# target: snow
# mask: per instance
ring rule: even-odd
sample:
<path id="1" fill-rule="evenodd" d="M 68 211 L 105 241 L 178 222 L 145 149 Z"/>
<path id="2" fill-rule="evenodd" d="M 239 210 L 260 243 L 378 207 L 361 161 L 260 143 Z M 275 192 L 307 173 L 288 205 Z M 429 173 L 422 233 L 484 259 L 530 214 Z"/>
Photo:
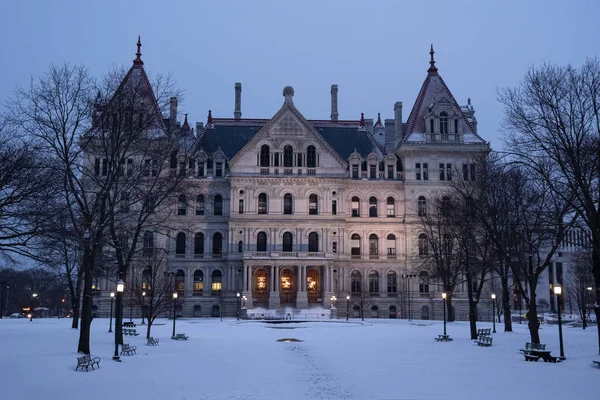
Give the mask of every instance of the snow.
<path id="1" fill-rule="evenodd" d="M 515 333 L 501 333 L 502 325 L 498 324 L 492 348 L 477 347 L 469 338 L 468 323 L 462 322 L 448 323 L 448 332 L 455 341 L 440 344 L 433 339 L 443 330 L 441 321 L 374 320 L 320 321 L 285 324 L 267 324 L 261 321 L 237 321 L 233 319 L 195 319 L 177 321 L 177 332 L 190 335 L 189 341 L 171 341 L 172 321 L 159 320 L 151 335 L 160 339 L 160 346 L 145 347 L 145 327 L 137 325 L 140 336 L 124 338 L 129 344 L 138 346 L 138 355 L 121 357 L 120 364 L 111 360 L 114 351 L 113 334 L 107 333 L 108 319 L 95 318 L 92 324 L 91 353 L 102 358 L 100 369 L 88 372 L 75 372 L 78 331 L 70 329 L 71 320 L 43 319 L 34 320 L 0 319 L 0 363 L 2 374 L 2 399 L 67 399 L 142 399 L 146 400 L 223 399 L 480 399 L 594 399 L 600 371 L 591 361 L 598 358 L 596 329 L 563 327 L 566 361 L 558 364 L 525 362 L 519 351 L 529 339 L 525 324 L 515 324 Z M 543 324 L 540 333 L 543 342 L 558 357 L 558 326 Z M 299 343 L 280 343 L 275 340 L 284 338 L 301 339 Z M 480 323 L 479 328 L 491 328 L 491 323 Z"/>

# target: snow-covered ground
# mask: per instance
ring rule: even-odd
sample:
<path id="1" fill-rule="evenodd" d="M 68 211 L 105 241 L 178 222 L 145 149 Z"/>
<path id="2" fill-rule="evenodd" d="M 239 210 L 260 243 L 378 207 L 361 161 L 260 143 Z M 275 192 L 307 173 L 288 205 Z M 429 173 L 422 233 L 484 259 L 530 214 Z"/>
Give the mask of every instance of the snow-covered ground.
<path id="1" fill-rule="evenodd" d="M 172 321 L 161 320 L 153 328 L 153 336 L 160 338 L 160 346 L 145 347 L 144 327 L 137 326 L 140 337 L 126 337 L 126 342 L 138 346 L 138 355 L 122 357 L 122 363 L 112 361 L 114 335 L 107 333 L 108 320 L 97 318 L 92 322 L 91 353 L 102 358 L 101 368 L 88 372 L 75 372 L 78 331 L 70 329 L 71 320 L 41 319 L 35 321 L 0 319 L 0 398 L 9 400 L 136 399 L 152 400 L 231 399 L 461 399 L 596 399 L 600 369 L 592 365 L 592 359 L 598 359 L 596 329 L 563 327 L 566 361 L 558 364 L 525 362 L 518 350 L 529 338 L 525 325 L 515 324 L 515 332 L 503 333 L 500 324 L 491 348 L 479 347 L 469 340 L 467 322 L 448 323 L 448 332 L 455 340 L 449 343 L 436 343 L 433 338 L 442 332 L 442 323 L 437 321 L 369 320 L 365 321 L 313 322 L 273 325 L 255 321 L 217 320 L 177 320 L 177 332 L 190 335 L 189 342 L 171 340 Z M 542 325 L 541 340 L 558 357 L 558 326 Z M 283 338 L 295 338 L 303 341 L 295 343 L 276 342 Z M 491 328 L 491 324 L 481 323 L 479 327 Z"/>

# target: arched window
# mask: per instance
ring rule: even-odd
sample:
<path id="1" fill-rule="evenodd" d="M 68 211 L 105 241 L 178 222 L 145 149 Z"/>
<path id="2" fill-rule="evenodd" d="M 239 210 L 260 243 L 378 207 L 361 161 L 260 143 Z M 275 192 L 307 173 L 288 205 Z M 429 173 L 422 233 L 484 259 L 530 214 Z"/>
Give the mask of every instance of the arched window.
<path id="1" fill-rule="evenodd" d="M 221 233 L 218 232 L 213 235 L 213 240 L 212 253 L 213 257 L 218 258 L 220 258 L 222 254 L 222 246 L 223 238 Z"/>
<path id="2" fill-rule="evenodd" d="M 439 122 L 440 134 L 444 136 L 442 136 L 442 140 L 448 140 L 448 114 L 445 112 L 441 112 Z"/>
<path id="3" fill-rule="evenodd" d="M 397 276 L 395 272 L 390 270 L 387 274 L 387 288 L 388 296 L 396 296 L 397 292 Z"/>
<path id="4" fill-rule="evenodd" d="M 263 167 L 269 167 L 270 163 L 270 150 L 268 145 L 263 145 L 262 147 L 261 145 L 260 156 L 260 166 Z"/>
<path id="5" fill-rule="evenodd" d="M 291 215 L 293 212 L 293 198 L 291 194 L 290 193 L 286 193 L 284 196 L 284 214 Z"/>
<path id="6" fill-rule="evenodd" d="M 378 307 L 375 305 L 374 304 L 371 308 L 371 313 L 370 317 L 373 318 L 378 318 Z"/>
<path id="7" fill-rule="evenodd" d="M 292 292 L 294 289 L 293 279 L 292 272 L 290 269 L 285 269 L 281 272 L 280 283 L 281 291 L 288 293 Z"/>
<path id="8" fill-rule="evenodd" d="M 369 276 L 369 291 L 370 295 L 377 295 L 379 292 L 379 275 L 377 271 L 370 271 Z"/>
<path id="9" fill-rule="evenodd" d="M 255 273 L 255 291 L 260 292 L 265 292 L 268 290 L 267 281 L 267 275 L 265 270 L 263 269 L 257 269 Z"/>
<path id="10" fill-rule="evenodd" d="M 220 270 L 214 270 L 212 274 L 211 291 L 213 295 L 219 295 L 221 291 L 222 287 L 222 274 Z"/>
<path id="11" fill-rule="evenodd" d="M 202 315 L 202 309 L 200 305 L 196 305 L 195 304 L 193 313 L 194 312 L 193 316 L 196 317 L 201 317 Z"/>
<path id="12" fill-rule="evenodd" d="M 204 215 L 205 204 L 205 200 L 204 195 L 200 194 L 201 195 L 197 195 L 196 200 L 196 215 Z"/>
<path id="13" fill-rule="evenodd" d="M 395 217 L 395 202 L 394 198 L 390 197 L 388 197 L 387 200 L 387 217 Z"/>
<path id="14" fill-rule="evenodd" d="M 427 306 L 423 306 L 421 309 L 421 319 L 424 320 L 429 320 L 429 307 Z"/>
<path id="15" fill-rule="evenodd" d="M 176 255 L 185 255 L 186 249 L 186 236 L 183 232 L 179 232 L 176 237 Z"/>
<path id="16" fill-rule="evenodd" d="M 387 239 L 387 253 L 388 257 L 393 256 L 395 259 L 396 253 L 396 240 L 395 235 L 391 234 L 389 234 L 386 239 Z"/>
<path id="17" fill-rule="evenodd" d="M 183 194 L 181 194 L 178 198 L 178 215 L 186 215 L 187 207 L 187 200 L 185 195 Z"/>
<path id="18" fill-rule="evenodd" d="M 390 306 L 389 309 L 389 318 L 392 319 L 396 319 L 397 317 L 397 310 L 395 306 Z"/>
<path id="19" fill-rule="evenodd" d="M 185 273 L 183 270 L 179 270 L 176 272 L 175 279 L 175 284 L 176 292 L 177 290 L 179 296 L 183 296 L 184 295 L 185 287 Z"/>
<path id="20" fill-rule="evenodd" d="M 351 213 L 352 217 L 359 217 L 360 215 L 360 200 L 358 197 L 354 196 L 351 200 Z"/>
<path id="21" fill-rule="evenodd" d="M 352 272 L 351 277 L 351 292 L 354 294 L 360 294 L 362 291 L 362 287 L 361 282 L 362 278 L 360 272 L 356 270 Z"/>
<path id="22" fill-rule="evenodd" d="M 354 233 L 351 237 L 351 256 L 356 257 L 360 257 L 361 253 L 361 240 L 360 235 Z"/>
<path id="23" fill-rule="evenodd" d="M 223 199 L 221 195 L 220 194 L 216 194 L 214 198 L 214 215 L 223 215 Z"/>
<path id="24" fill-rule="evenodd" d="M 312 215 L 317 215 L 318 213 L 318 198 L 316 194 L 311 194 L 309 197 L 309 214 Z"/>
<path id="25" fill-rule="evenodd" d="M 215 318 L 219 318 L 221 315 L 221 310 L 219 305 L 217 304 L 216 304 L 212 306 L 211 315 L 211 317 Z"/>
<path id="26" fill-rule="evenodd" d="M 418 216 L 425 216 L 427 215 L 427 211 L 426 200 L 424 196 L 420 196 L 418 199 Z"/>
<path id="27" fill-rule="evenodd" d="M 287 144 L 284 148 L 284 160 L 283 158 L 284 167 L 293 167 L 293 150 L 292 146 L 288 145 Z"/>
<path id="28" fill-rule="evenodd" d="M 445 217 L 449 217 L 450 215 L 451 208 L 450 199 L 448 196 L 443 196 L 445 197 L 442 197 L 441 207 L 442 215 Z"/>
<path id="29" fill-rule="evenodd" d="M 311 252 L 317 252 L 319 251 L 318 234 L 314 232 L 311 232 L 309 235 L 309 246 L 308 251 Z"/>
<path id="30" fill-rule="evenodd" d="M 378 236 L 375 234 L 371 234 L 369 237 L 369 255 L 372 256 L 377 256 L 378 254 Z"/>
<path id="31" fill-rule="evenodd" d="M 422 256 L 427 256 L 428 254 L 428 239 L 426 234 L 423 233 L 419 235 L 418 239 L 419 255 Z"/>
<path id="32" fill-rule="evenodd" d="M 369 200 L 369 217 L 376 217 L 378 216 L 377 203 L 377 198 L 375 197 L 370 197 Z"/>
<path id="33" fill-rule="evenodd" d="M 196 233 L 194 241 L 194 254 L 197 255 L 203 255 L 204 253 L 204 234 L 201 232 L 197 233 Z"/>
<path id="34" fill-rule="evenodd" d="M 311 145 L 307 147 L 307 168 L 315 168 L 316 166 L 316 150 L 314 146 Z"/>
<path id="35" fill-rule="evenodd" d="M 265 232 L 259 232 L 257 236 L 257 251 L 260 252 L 266 252 L 267 250 L 267 236 Z"/>
<path id="36" fill-rule="evenodd" d="M 292 233 L 286 231 L 283 235 L 283 246 L 282 251 L 285 252 L 292 252 L 293 244 L 293 238 Z"/>
<path id="37" fill-rule="evenodd" d="M 202 295 L 203 289 L 203 275 L 204 275 L 202 270 L 196 270 L 194 273 L 193 290 L 193 294 L 196 295 Z"/>
<path id="38" fill-rule="evenodd" d="M 428 273 L 425 271 L 421 271 L 419 274 L 419 292 L 422 293 L 429 293 L 429 280 Z"/>
<path id="39" fill-rule="evenodd" d="M 309 270 L 307 274 L 307 278 L 306 287 L 308 292 L 313 292 L 315 293 L 319 291 L 319 271 L 313 268 Z"/>
<path id="40" fill-rule="evenodd" d="M 258 214 L 267 214 L 267 195 L 264 193 L 260 193 L 258 197 Z"/>

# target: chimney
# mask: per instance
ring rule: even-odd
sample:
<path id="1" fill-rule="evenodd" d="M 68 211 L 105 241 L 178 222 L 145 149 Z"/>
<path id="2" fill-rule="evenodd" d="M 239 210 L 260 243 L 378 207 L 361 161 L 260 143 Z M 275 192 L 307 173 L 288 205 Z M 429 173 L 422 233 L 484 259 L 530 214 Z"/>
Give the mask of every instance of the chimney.
<path id="1" fill-rule="evenodd" d="M 394 105 L 394 135 L 396 139 L 401 138 L 402 138 L 402 102 L 396 102 Z"/>
<path id="2" fill-rule="evenodd" d="M 241 119 L 242 114 L 241 111 L 241 94 L 242 88 L 241 83 L 237 82 L 236 84 L 235 82 L 235 102 L 234 119 L 237 120 Z"/>
<path id="3" fill-rule="evenodd" d="M 337 122 L 338 120 L 338 86 L 334 84 L 334 85 L 331 86 L 331 121 L 333 122 Z"/>
<path id="4" fill-rule="evenodd" d="M 171 125 L 175 125 L 177 121 L 177 107 L 178 103 L 176 97 L 170 97 L 170 112 L 169 117 L 170 123 Z"/>

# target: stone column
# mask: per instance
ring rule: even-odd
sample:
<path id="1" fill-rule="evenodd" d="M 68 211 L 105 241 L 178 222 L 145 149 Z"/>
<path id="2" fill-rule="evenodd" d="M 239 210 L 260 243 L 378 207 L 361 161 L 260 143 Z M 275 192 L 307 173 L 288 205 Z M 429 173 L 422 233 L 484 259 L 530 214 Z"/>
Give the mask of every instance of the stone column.
<path id="1" fill-rule="evenodd" d="M 298 266 L 298 274 L 299 278 L 297 295 L 296 300 L 296 308 L 300 309 L 304 309 L 308 308 L 308 299 L 306 289 L 306 266 Z"/>
<path id="2" fill-rule="evenodd" d="M 253 302 L 252 293 L 251 286 L 252 288 L 251 281 L 251 266 L 247 265 L 243 265 L 243 281 L 242 288 L 243 286 L 242 295 L 247 297 L 246 303 L 246 308 L 253 308 Z"/>
<path id="3" fill-rule="evenodd" d="M 269 309 L 280 309 L 280 297 L 277 284 L 278 276 L 278 267 L 274 266 L 270 266 L 270 280 L 269 305 Z"/>
<path id="4" fill-rule="evenodd" d="M 333 290 L 333 268 L 330 264 L 325 266 L 326 276 L 326 289 L 323 295 L 324 296 L 323 303 L 324 307 L 331 307 L 333 304 L 331 297 L 335 294 Z"/>

